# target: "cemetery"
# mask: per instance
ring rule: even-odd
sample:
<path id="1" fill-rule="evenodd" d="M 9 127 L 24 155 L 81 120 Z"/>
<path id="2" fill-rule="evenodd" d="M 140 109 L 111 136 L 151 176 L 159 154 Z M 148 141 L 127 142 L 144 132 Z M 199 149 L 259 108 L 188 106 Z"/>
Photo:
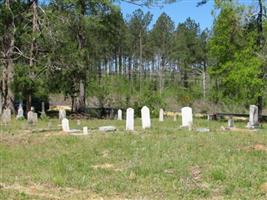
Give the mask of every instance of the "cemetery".
<path id="1" fill-rule="evenodd" d="M 0 4 L 0 200 L 170 200 L 240 200 L 267 200 L 267 0 L 84 0 L 74 1 L 50 0 L 40 1 L 2 0 Z"/>

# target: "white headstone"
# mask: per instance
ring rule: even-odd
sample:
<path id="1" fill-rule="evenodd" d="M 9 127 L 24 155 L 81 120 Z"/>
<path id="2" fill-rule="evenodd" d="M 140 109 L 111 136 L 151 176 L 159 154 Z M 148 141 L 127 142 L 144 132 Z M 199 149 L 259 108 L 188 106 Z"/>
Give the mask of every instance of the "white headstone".
<path id="1" fill-rule="evenodd" d="M 191 127 L 193 125 L 193 121 L 192 108 L 188 107 L 185 107 L 181 109 L 182 115 L 182 127 Z"/>
<path id="2" fill-rule="evenodd" d="M 122 120 L 122 110 L 120 108 L 118 111 L 118 120 Z"/>
<path id="3" fill-rule="evenodd" d="M 134 109 L 130 108 L 128 108 L 126 112 L 126 130 L 133 131 L 134 131 Z"/>
<path id="4" fill-rule="evenodd" d="M 249 121 L 248 126 L 246 127 L 251 128 L 257 128 L 259 126 L 258 115 L 258 107 L 255 105 L 250 105 Z"/>
<path id="5" fill-rule="evenodd" d="M 60 109 L 59 112 L 59 120 L 62 121 L 65 117 L 66 119 L 66 111 L 64 109 Z"/>
<path id="6" fill-rule="evenodd" d="M 151 126 L 150 111 L 148 107 L 146 106 L 144 106 L 141 110 L 142 126 L 143 129 L 150 128 Z"/>
<path id="7" fill-rule="evenodd" d="M 86 135 L 88 134 L 88 127 L 83 127 L 83 134 Z"/>
<path id="8" fill-rule="evenodd" d="M 34 112 L 34 107 L 31 107 L 31 109 L 27 114 L 27 120 L 29 124 L 32 124 L 37 123 L 38 119 L 38 117 L 37 113 Z"/>
<path id="9" fill-rule="evenodd" d="M 164 121 L 164 110 L 162 109 L 160 109 L 159 114 L 159 120 L 160 122 Z"/>
<path id="10" fill-rule="evenodd" d="M 70 132 L 69 121 L 67 118 L 64 118 L 62 121 L 62 128 L 63 132 Z"/>
<path id="11" fill-rule="evenodd" d="M 11 121 L 11 109 L 7 108 L 3 110 L 2 119 L 3 123 L 5 124 Z"/>
<path id="12" fill-rule="evenodd" d="M 23 119 L 24 117 L 24 113 L 23 108 L 21 103 L 20 102 L 17 114 L 16 119 Z"/>

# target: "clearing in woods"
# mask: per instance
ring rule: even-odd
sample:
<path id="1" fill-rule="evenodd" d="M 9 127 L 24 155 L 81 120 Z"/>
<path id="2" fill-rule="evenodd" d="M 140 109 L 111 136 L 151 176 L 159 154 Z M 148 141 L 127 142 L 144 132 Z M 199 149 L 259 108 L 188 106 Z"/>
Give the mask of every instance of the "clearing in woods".
<path id="1" fill-rule="evenodd" d="M 81 126 L 77 126 L 75 121 L 71 121 L 71 128 L 78 128 L 87 125 L 91 130 L 88 136 L 71 136 L 57 131 L 43 132 L 25 131 L 25 121 L 12 121 L 8 126 L 1 126 L 0 156 L 1 160 L 0 199 L 121 199 L 267 199 L 267 132 L 266 127 L 257 132 L 241 131 L 226 132 L 219 129 L 227 123 L 199 120 L 194 121 L 194 127 L 209 127 L 212 132 L 202 133 L 180 129 L 180 119 L 175 122 L 170 119 L 160 122 L 156 119 L 152 121 L 152 129 L 142 130 L 140 119 L 135 119 L 136 132 L 130 133 L 125 131 L 125 121 L 102 120 L 81 120 Z M 114 133 L 101 133 L 95 129 L 104 125 L 115 125 L 119 130 Z M 47 128 L 48 121 L 38 121 L 38 128 Z M 58 126 L 58 120 L 51 120 L 53 128 Z M 237 127 L 245 127 L 245 123 L 237 123 Z"/>

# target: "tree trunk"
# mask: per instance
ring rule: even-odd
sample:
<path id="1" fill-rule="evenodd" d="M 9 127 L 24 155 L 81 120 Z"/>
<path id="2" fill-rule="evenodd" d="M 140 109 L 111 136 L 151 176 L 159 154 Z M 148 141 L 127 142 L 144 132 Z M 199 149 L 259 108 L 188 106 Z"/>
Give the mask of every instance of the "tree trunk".
<path id="1" fill-rule="evenodd" d="M 14 112 L 15 112 L 14 103 L 14 95 L 12 90 L 11 87 L 13 80 L 14 67 L 12 57 L 14 52 L 13 52 L 15 41 L 15 35 L 16 29 L 15 25 L 12 11 L 10 5 L 14 2 L 11 0 L 6 0 L 5 3 L 5 7 L 10 11 L 8 20 L 6 20 L 6 24 L 4 25 L 4 29 L 6 32 L 3 37 L 4 37 L 3 47 L 4 51 L 3 52 L 4 56 L 4 60 L 3 64 L 4 68 L 2 74 L 2 96 L 2 108 L 9 108 Z"/>
<path id="2" fill-rule="evenodd" d="M 206 99 L 206 64 L 204 64 L 202 72 L 203 80 L 203 98 L 205 102 Z"/>

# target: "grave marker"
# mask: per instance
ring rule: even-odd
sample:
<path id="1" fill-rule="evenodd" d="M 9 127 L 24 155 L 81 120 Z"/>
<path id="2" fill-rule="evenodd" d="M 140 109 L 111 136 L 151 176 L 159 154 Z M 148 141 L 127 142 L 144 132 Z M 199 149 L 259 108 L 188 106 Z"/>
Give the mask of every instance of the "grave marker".
<path id="1" fill-rule="evenodd" d="M 130 108 L 128 108 L 126 112 L 126 130 L 129 131 L 134 131 L 134 109 Z"/>
<path id="2" fill-rule="evenodd" d="M 162 109 L 160 109 L 159 114 L 159 121 L 162 122 L 164 121 L 164 110 Z"/>
<path id="3" fill-rule="evenodd" d="M 184 107 L 181 109 L 182 115 L 182 127 L 187 127 L 192 128 L 193 122 L 192 108 L 188 107 Z"/>
<path id="4" fill-rule="evenodd" d="M 144 106 L 141 110 L 142 126 L 143 129 L 150 128 L 151 126 L 150 111 L 148 107 L 146 106 Z"/>
<path id="5" fill-rule="evenodd" d="M 120 108 L 118 111 L 118 118 L 116 119 L 121 120 L 122 120 L 122 110 Z"/>

